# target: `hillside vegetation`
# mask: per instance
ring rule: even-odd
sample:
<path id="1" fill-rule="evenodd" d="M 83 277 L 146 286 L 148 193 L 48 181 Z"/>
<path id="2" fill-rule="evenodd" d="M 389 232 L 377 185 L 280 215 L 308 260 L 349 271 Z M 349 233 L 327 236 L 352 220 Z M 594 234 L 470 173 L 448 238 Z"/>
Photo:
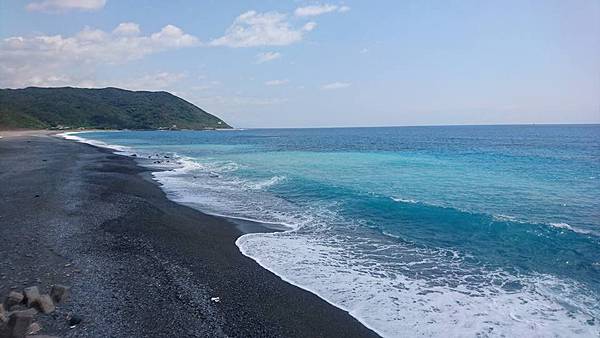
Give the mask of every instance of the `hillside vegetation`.
<path id="1" fill-rule="evenodd" d="M 44 88 L 30 87 L 23 89 L 0 89 L 0 128 L 5 129 L 28 128 L 38 129 L 51 128 L 90 128 L 113 129 L 149 129 L 170 128 L 174 126 L 180 129 L 199 129 L 232 128 L 219 118 L 178 97 L 166 92 L 131 91 L 116 88 L 88 89 L 66 87 L 62 88 Z"/>

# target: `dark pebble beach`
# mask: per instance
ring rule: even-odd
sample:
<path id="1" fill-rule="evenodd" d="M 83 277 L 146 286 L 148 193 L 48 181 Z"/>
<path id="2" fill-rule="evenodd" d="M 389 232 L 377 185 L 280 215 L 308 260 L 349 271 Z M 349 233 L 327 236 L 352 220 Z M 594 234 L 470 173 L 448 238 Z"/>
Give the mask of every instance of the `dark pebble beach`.
<path id="1" fill-rule="evenodd" d="M 27 135 L 0 139 L 0 295 L 3 300 L 10 291 L 35 285 L 46 293 L 54 283 L 71 286 L 71 298 L 51 314 L 35 316 L 42 329 L 39 334 L 69 337 L 369 337 L 378 336 L 344 311 L 333 306 L 311 293 L 289 284 L 240 253 L 234 242 L 242 233 L 242 228 L 225 219 L 208 215 L 168 200 L 158 185 L 149 178 L 150 173 L 131 158 L 114 154 L 107 150 L 46 135 Z M 71 327 L 67 318 L 76 315 L 81 321 Z"/>

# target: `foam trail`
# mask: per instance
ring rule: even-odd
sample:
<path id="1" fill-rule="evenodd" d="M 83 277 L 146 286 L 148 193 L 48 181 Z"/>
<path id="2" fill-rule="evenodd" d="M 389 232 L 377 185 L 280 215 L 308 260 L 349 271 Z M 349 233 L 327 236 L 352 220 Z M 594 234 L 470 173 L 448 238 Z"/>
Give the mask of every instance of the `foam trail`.
<path id="1" fill-rule="evenodd" d="M 77 136 L 87 132 L 66 132 L 55 135 L 58 137 L 61 137 L 68 140 L 72 140 L 78 142 L 88 144 L 102 148 L 104 148 L 124 153 L 130 153 L 132 152 L 131 148 L 119 145 L 111 144 L 96 140 L 84 138 L 85 137 Z"/>

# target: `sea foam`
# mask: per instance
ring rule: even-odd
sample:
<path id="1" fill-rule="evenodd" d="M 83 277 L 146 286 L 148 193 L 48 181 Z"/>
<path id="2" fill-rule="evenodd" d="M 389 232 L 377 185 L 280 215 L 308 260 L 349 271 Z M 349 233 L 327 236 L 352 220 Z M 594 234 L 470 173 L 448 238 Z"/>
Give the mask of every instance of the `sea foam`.
<path id="1" fill-rule="evenodd" d="M 535 336 L 594 337 L 599 327 L 586 324 L 600 315 L 593 294 L 582 295 L 583 286 L 576 282 L 541 274 L 514 276 L 502 270 L 474 271 L 455 255 L 448 256 L 407 247 L 402 248 L 392 242 L 386 246 L 379 242 L 369 243 L 366 237 L 362 243 L 340 243 L 348 239 L 321 238 L 293 231 L 293 233 L 248 234 L 239 238 L 236 243 L 244 254 L 291 283 L 314 293 L 331 303 L 347 311 L 367 326 L 384 337 L 419 336 L 440 336 L 453 337 L 476 336 Z M 404 252 L 405 259 L 383 258 L 386 252 Z M 348 252 L 369 247 L 363 258 Z M 422 270 L 421 274 L 408 277 L 411 272 Z"/>
<path id="2" fill-rule="evenodd" d="M 92 145 L 97 147 L 109 149 L 121 153 L 125 155 L 129 154 L 131 152 L 131 148 L 119 145 L 109 144 L 105 142 L 82 137 L 86 133 L 84 130 L 79 132 L 67 132 L 58 134 L 55 136 L 61 137 L 65 139 Z"/>

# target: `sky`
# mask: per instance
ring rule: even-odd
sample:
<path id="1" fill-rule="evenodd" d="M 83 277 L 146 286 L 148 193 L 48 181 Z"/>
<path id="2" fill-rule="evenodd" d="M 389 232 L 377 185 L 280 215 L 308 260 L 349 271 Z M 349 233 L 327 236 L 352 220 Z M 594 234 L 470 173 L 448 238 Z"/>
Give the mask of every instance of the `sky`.
<path id="1" fill-rule="evenodd" d="M 324 2 L 272 0 L 253 1 L 189 0 L 0 0 L 0 88 L 36 86 L 117 87 L 134 90 L 169 91 L 220 117 L 235 127 L 302 127 L 554 123 L 600 123 L 600 0 L 474 1 L 345 0 Z"/>

